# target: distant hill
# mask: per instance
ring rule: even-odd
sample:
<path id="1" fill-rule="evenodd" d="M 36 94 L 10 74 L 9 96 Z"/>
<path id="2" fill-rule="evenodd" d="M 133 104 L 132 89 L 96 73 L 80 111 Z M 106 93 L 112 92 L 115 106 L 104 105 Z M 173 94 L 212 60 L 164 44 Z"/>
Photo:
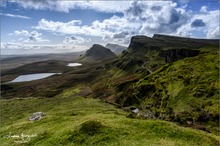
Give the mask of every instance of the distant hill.
<path id="1" fill-rule="evenodd" d="M 71 61 L 78 60 L 80 54 L 84 54 L 86 52 L 82 51 L 80 52 L 75 52 L 63 53 L 45 54 L 33 54 L 11 55 L 1 55 L 1 59 L 0 57 L 1 63 L 1 71 L 11 69 L 22 66 L 23 65 L 32 63 L 42 61 L 55 60 L 66 61 L 70 62 Z"/>
<path id="2" fill-rule="evenodd" d="M 97 44 L 94 44 L 90 49 L 86 51 L 86 52 L 82 58 L 82 60 L 104 60 L 109 59 L 117 56 L 116 55 L 116 54 L 111 51 L 110 49 L 106 48 L 101 45 Z"/>
<path id="3" fill-rule="evenodd" d="M 127 47 L 118 45 L 119 44 L 114 44 L 108 43 L 105 47 L 109 49 L 115 53 L 115 54 L 119 54 L 123 52 L 123 51 L 127 49 Z"/>

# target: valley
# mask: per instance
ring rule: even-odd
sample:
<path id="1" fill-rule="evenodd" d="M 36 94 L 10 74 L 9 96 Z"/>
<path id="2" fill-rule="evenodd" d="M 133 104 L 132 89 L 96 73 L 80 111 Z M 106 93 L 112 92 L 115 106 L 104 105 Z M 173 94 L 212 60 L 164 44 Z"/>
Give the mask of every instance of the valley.
<path id="1" fill-rule="evenodd" d="M 219 40 L 211 40 L 186 38 L 155 34 L 152 38 L 145 36 L 132 36 L 129 47 L 117 55 L 109 48 L 96 44 L 94 45 L 82 55 L 70 57 L 59 57 L 25 62 L 14 59 L 8 59 L 4 66 L 18 62 L 12 67 L 6 67 L 1 70 L 1 124 L 0 128 L 2 145 L 17 145 L 16 141 L 21 139 L 6 138 L 9 133 L 13 135 L 18 135 L 22 133 L 29 134 L 36 134 L 37 136 L 29 139 L 21 144 L 28 145 L 143 145 L 144 142 L 150 145 L 218 145 L 220 136 L 219 133 Z M 34 73 L 61 73 L 42 79 L 27 82 L 7 83 L 19 76 Z M 46 116 L 39 120 L 35 121 L 27 121 L 28 117 L 34 112 L 44 112 Z M 68 63 L 79 63 L 78 66 L 69 67 Z"/>

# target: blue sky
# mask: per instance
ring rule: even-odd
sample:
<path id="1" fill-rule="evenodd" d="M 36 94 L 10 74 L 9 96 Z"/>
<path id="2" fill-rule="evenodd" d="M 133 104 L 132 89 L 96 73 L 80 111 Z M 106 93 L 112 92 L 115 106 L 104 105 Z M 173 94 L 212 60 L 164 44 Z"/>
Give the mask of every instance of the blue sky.
<path id="1" fill-rule="evenodd" d="M 130 39 L 133 35 L 146 35 L 151 37 L 156 33 L 188 37 L 207 38 L 219 38 L 219 10 L 220 2 L 217 0 L 195 0 L 191 1 L 187 0 L 159 1 L 74 1 L 68 0 L 64 1 L 58 0 L 49 1 L 45 0 L 38 1 L 34 0 L 12 0 L 8 1 L 4 0 L 0 2 L 1 28 L 1 54 L 21 54 L 44 53 L 59 53 L 80 51 L 88 49 L 96 42 L 105 46 L 108 43 L 116 43 L 121 45 L 128 46 Z"/>

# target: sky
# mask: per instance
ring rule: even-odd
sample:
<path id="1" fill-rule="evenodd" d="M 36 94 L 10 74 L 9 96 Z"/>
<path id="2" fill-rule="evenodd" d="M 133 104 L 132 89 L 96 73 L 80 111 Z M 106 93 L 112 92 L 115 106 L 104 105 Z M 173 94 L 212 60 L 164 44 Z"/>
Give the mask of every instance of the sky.
<path id="1" fill-rule="evenodd" d="M 55 0 L 51 1 L 47 0 L 0 0 L 1 32 L 1 54 L 26 54 L 49 53 L 57 53 L 76 52 L 89 49 L 94 44 L 100 44 L 104 46 L 108 43 L 114 43 L 125 46 L 129 45 L 131 37 L 135 35 L 145 35 L 151 37 L 155 34 L 163 34 L 195 38 L 220 39 L 219 28 L 220 17 L 219 14 L 220 0 L 179 0 L 165 1 L 151 0 L 133 1 L 129 0 L 125 1 L 91 1 Z"/>

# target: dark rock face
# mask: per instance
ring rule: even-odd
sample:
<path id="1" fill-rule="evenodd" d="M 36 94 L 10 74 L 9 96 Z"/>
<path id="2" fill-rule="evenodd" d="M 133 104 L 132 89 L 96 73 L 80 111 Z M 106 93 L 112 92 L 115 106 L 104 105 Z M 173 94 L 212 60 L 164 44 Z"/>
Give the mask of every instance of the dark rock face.
<path id="1" fill-rule="evenodd" d="M 111 50 L 104 47 L 98 44 L 94 44 L 89 50 L 87 50 L 84 57 L 86 57 L 90 58 L 94 60 L 104 60 L 112 58 L 116 56 Z"/>
<path id="2" fill-rule="evenodd" d="M 162 41 L 158 40 L 145 36 L 133 36 L 131 39 L 131 44 L 130 42 L 129 48 L 132 48 L 134 52 L 135 51 L 139 51 L 137 50 L 144 48 L 142 47 L 154 48 L 158 48 L 162 46 Z"/>
<path id="3" fill-rule="evenodd" d="M 204 39 L 188 38 L 173 36 L 163 35 L 159 34 L 155 34 L 152 38 L 150 37 L 144 36 L 138 35 L 140 36 L 134 36 L 131 38 L 131 42 L 129 46 L 130 51 L 134 54 L 134 53 L 141 52 L 143 52 L 138 54 L 140 55 L 145 53 L 148 51 L 157 51 L 160 57 L 161 57 L 165 58 L 165 62 L 168 63 L 172 62 L 188 57 L 192 57 L 196 56 L 201 52 L 197 49 L 210 45 L 219 45 L 219 40 L 217 39 Z M 144 53 L 143 49 L 144 50 L 146 51 Z"/>
<path id="4" fill-rule="evenodd" d="M 165 61 L 166 63 L 170 63 L 184 58 L 189 57 L 193 57 L 198 55 L 200 51 L 198 50 L 182 49 L 172 49 L 168 50 L 162 50 L 161 53 L 161 57 L 162 55 L 165 59 Z"/>

